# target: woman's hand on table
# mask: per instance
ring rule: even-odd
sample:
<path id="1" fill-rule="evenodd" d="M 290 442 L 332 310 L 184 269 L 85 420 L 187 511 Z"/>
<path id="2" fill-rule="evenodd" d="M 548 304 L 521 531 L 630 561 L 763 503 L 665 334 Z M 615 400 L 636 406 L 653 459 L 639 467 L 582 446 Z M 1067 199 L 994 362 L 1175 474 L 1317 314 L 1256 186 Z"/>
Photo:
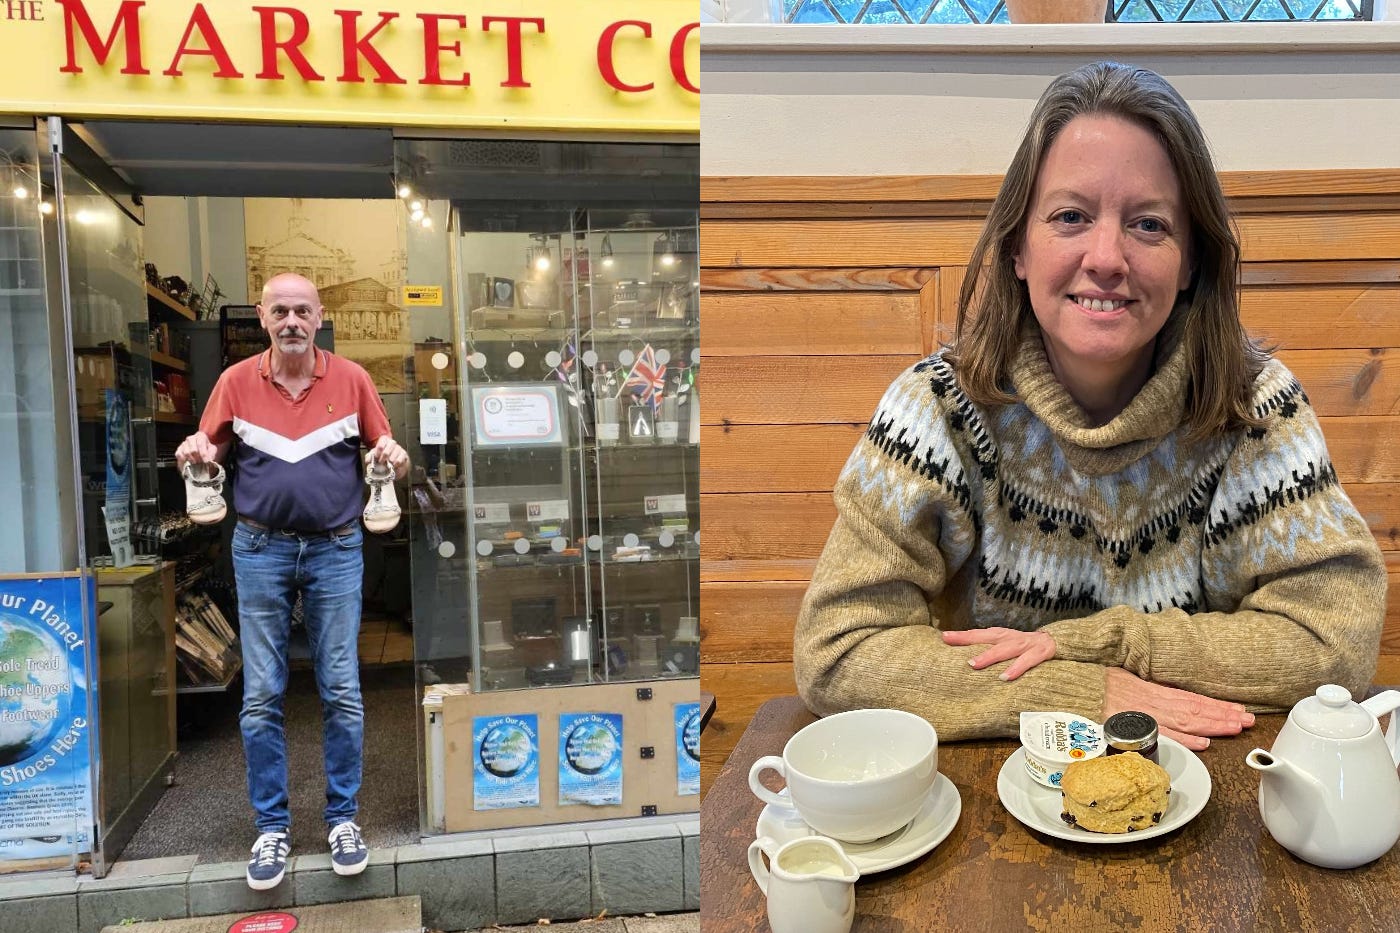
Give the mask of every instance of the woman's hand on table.
<path id="1" fill-rule="evenodd" d="M 969 665 L 978 671 L 1007 660 L 1012 662 L 998 677 L 1010 682 L 1042 662 L 1055 657 L 1057 646 L 1052 636 L 1044 631 L 1029 632 L 999 627 L 991 627 L 957 631 L 943 631 L 942 635 L 944 643 L 951 646 L 989 645 L 988 649 L 969 660 Z"/>
<path id="2" fill-rule="evenodd" d="M 1254 724 L 1254 715 L 1246 711 L 1243 705 L 1143 680 L 1122 668 L 1108 667 L 1106 673 L 1103 720 L 1120 711 L 1135 710 L 1148 713 L 1157 720 L 1160 732 L 1194 751 L 1204 750 L 1209 744 L 1209 737 L 1235 735 Z"/>

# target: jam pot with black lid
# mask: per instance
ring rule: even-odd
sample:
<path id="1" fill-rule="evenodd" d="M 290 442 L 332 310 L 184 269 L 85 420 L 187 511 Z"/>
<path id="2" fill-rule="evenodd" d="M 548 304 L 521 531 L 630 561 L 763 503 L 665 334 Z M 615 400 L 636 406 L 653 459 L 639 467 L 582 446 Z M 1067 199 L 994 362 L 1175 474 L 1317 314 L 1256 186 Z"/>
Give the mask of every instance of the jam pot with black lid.
<path id="1" fill-rule="evenodd" d="M 1158 726 L 1156 720 L 1147 713 L 1136 711 L 1125 711 L 1112 715 L 1104 724 L 1104 737 L 1108 745 L 1105 754 L 1110 755 L 1132 751 L 1158 764 Z"/>

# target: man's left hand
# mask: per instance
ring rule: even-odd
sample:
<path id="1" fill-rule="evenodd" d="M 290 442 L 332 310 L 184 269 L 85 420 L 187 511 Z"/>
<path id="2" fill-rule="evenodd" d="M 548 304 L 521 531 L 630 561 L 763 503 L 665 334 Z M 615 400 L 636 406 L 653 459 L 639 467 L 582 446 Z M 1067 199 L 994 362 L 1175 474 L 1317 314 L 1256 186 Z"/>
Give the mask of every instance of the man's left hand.
<path id="1" fill-rule="evenodd" d="M 387 463 L 394 469 L 396 479 L 403 479 L 408 471 L 410 462 L 407 452 L 389 435 L 382 436 L 367 455 L 366 462 L 374 462 Z"/>
<path id="2" fill-rule="evenodd" d="M 1003 681 L 1012 681 L 1041 662 L 1054 658 L 1057 646 L 1052 636 L 1044 631 L 1028 632 L 998 627 L 942 632 L 943 643 L 953 646 L 990 645 L 988 649 L 970 660 L 969 665 L 978 670 L 1008 660 L 1012 662 L 999 676 Z"/>

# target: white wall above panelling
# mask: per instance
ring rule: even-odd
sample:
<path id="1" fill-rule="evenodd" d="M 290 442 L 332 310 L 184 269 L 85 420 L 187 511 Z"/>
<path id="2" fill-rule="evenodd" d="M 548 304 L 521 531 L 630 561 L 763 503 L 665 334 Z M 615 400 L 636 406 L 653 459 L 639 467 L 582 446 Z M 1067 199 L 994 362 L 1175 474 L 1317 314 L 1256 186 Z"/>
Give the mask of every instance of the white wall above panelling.
<path id="1" fill-rule="evenodd" d="M 144 203 L 146 224 L 142 231 L 144 260 L 156 265 L 161 276 L 177 275 L 189 281 L 193 271 L 191 252 L 191 232 L 188 213 L 189 199 L 178 197 L 146 197 Z"/>
<path id="2" fill-rule="evenodd" d="M 703 26 L 702 167 L 705 176 L 748 175 L 990 174 L 1003 172 L 1038 96 L 1053 77 L 1088 61 L 1114 58 L 1162 72 L 1188 100 L 1202 122 L 1221 170 L 1400 167 L 1400 22 L 1354 23 L 1031 26 Z"/>

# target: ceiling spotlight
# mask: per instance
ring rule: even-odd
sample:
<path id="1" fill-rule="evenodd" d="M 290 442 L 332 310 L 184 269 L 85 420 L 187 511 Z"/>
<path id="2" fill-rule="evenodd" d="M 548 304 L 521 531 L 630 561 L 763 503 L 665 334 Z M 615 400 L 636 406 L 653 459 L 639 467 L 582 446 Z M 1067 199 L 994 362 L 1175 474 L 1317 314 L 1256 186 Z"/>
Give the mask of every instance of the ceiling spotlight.
<path id="1" fill-rule="evenodd" d="M 424 215 L 421 220 L 421 225 L 423 229 L 431 229 L 433 226 L 433 221 L 431 217 Z"/>
<path id="2" fill-rule="evenodd" d="M 661 265 L 666 268 L 674 266 L 676 262 L 676 257 L 674 253 L 672 241 L 668 233 L 663 232 L 657 239 L 653 252 L 655 254 L 659 253 L 659 260 Z"/>
<path id="3" fill-rule="evenodd" d="M 22 185 L 17 185 L 13 190 L 14 197 L 21 199 L 27 198 L 28 194 L 28 191 L 26 187 Z"/>
<path id="4" fill-rule="evenodd" d="M 74 215 L 75 222 L 86 225 L 92 223 L 95 219 L 94 215 L 86 209 L 79 209 Z"/>
<path id="5" fill-rule="evenodd" d="M 416 222 L 422 220 L 425 216 L 425 212 L 420 208 L 414 208 L 410 215 L 411 220 Z"/>
<path id="6" fill-rule="evenodd" d="M 412 193 L 411 188 L 406 184 L 400 184 L 397 189 L 397 196 L 403 199 L 409 198 Z"/>
<path id="7" fill-rule="evenodd" d="M 549 272 L 553 264 L 552 252 L 547 244 L 547 236 L 533 233 L 531 237 L 537 241 L 538 245 L 529 247 L 527 251 L 527 266 L 536 272 L 541 274 Z"/>
<path id="8" fill-rule="evenodd" d="M 422 211 L 424 206 L 422 200 L 414 200 L 410 202 L 409 207 L 411 211 Z"/>
<path id="9" fill-rule="evenodd" d="M 54 210 L 52 203 L 45 201 L 40 201 L 39 208 L 40 212 L 45 215 L 52 214 Z"/>

